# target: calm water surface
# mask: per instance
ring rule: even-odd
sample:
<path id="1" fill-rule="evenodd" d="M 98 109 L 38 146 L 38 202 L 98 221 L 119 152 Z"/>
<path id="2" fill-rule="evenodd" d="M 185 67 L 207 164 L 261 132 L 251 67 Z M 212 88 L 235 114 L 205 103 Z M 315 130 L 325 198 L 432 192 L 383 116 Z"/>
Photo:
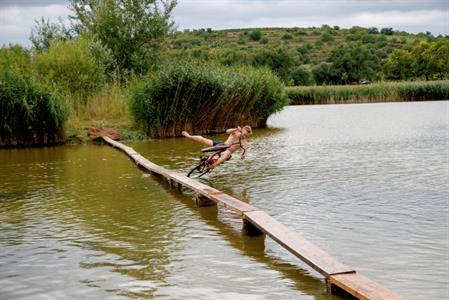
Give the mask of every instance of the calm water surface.
<path id="1" fill-rule="evenodd" d="M 316 299 L 337 299 L 327 295 L 322 277 L 268 238 L 248 238 L 241 233 L 241 220 L 223 209 L 195 207 L 190 192 L 178 193 L 162 181 L 139 170 L 124 154 L 107 146 L 81 145 L 30 149 L 0 150 L 0 299 Z M 254 132 L 247 161 L 231 160 L 202 181 L 263 209 L 361 273 L 411 299 L 449 299 L 449 101 L 434 102 L 290 107 L 269 119 L 269 128 Z M 184 172 L 196 162 L 201 146 L 189 140 L 179 138 L 129 144 L 153 162 Z M 216 135 L 213 139 L 224 139 L 225 135 Z"/>

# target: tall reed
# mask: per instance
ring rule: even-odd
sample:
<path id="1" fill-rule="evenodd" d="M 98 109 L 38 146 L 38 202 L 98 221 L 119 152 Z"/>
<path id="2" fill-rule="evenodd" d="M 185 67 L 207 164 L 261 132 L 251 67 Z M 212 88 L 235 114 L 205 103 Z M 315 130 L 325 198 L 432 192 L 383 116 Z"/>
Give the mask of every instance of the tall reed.
<path id="1" fill-rule="evenodd" d="M 387 102 L 385 101 L 412 101 L 435 100 L 444 100 L 449 99 L 449 81 L 418 81 L 414 82 L 390 82 L 362 85 L 328 86 L 287 87 L 286 91 L 293 104 L 325 104 L 348 103 Z"/>
<path id="2" fill-rule="evenodd" d="M 269 115 L 282 109 L 288 102 L 281 83 L 273 73 L 267 69 L 241 68 L 201 64 L 188 63 L 184 64 L 173 64 L 162 68 L 152 76 L 145 79 L 135 88 L 132 94 L 132 112 L 138 124 L 146 130 L 150 135 L 158 137 L 176 136 L 180 134 L 182 130 L 187 130 L 197 133 L 220 132 L 229 127 L 245 124 L 249 124 L 255 127 L 264 126 Z"/>
<path id="3" fill-rule="evenodd" d="M 67 107 L 60 97 L 54 92 L 49 91 L 45 86 L 38 85 L 31 80 L 10 70 L 0 70 L 0 146 L 44 145 L 60 142 L 63 138 L 63 125 L 67 117 Z"/>

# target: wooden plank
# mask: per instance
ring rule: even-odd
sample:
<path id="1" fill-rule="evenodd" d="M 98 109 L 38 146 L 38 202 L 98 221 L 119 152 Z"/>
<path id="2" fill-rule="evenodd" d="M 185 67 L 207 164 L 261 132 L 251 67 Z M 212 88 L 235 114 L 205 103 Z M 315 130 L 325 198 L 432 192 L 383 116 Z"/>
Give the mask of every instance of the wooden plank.
<path id="1" fill-rule="evenodd" d="M 157 173 L 161 175 L 166 176 L 168 170 L 160 166 L 153 163 L 139 154 L 135 154 L 137 155 L 132 155 L 131 157 L 135 162 L 137 164 L 141 166 L 150 171 Z"/>
<path id="2" fill-rule="evenodd" d="M 182 174 L 172 171 L 167 170 L 166 176 L 170 179 L 172 179 L 179 183 L 183 184 L 184 186 L 188 187 L 197 193 L 207 197 L 209 193 L 219 192 L 218 190 L 186 176 Z"/>
<path id="3" fill-rule="evenodd" d="M 216 189 L 190 178 L 186 177 L 186 176 L 172 171 L 168 171 L 167 175 L 169 178 L 190 188 L 196 192 L 216 202 L 221 204 L 225 207 L 235 212 L 236 212 L 242 216 L 245 211 L 253 211 L 258 209 L 244 202 L 239 200 Z"/>
<path id="4" fill-rule="evenodd" d="M 332 275 L 327 279 L 328 283 L 335 285 L 351 294 L 355 297 L 359 299 L 382 300 L 380 299 L 397 300 L 404 300 L 405 298 L 384 287 L 377 283 L 372 281 L 359 273 L 354 273 L 350 274 L 340 274 Z"/>
<path id="5" fill-rule="evenodd" d="M 248 204 L 230 196 L 218 190 L 183 175 L 166 169 L 153 163 L 142 156 L 132 148 L 115 141 L 107 137 L 102 137 L 106 142 L 128 154 L 135 162 L 148 170 L 162 175 L 192 189 L 198 194 L 208 198 L 242 215 L 245 220 L 249 222 L 268 235 L 282 246 L 316 270 L 327 278 L 327 284 L 336 286 L 346 291 L 359 299 L 390 299 L 394 300 L 399 299 L 404 299 L 403 297 L 357 273 L 351 268 L 341 263 L 320 248 L 293 231 L 264 212 Z"/>
<path id="6" fill-rule="evenodd" d="M 353 273 L 355 270 L 341 263 L 331 256 L 326 252 L 314 244 L 310 242 L 275 219 L 262 211 L 251 211 L 244 213 L 244 217 L 261 230 L 293 254 L 298 257 L 314 269 L 320 273 L 327 277 L 333 274 L 346 273 Z"/>
<path id="7" fill-rule="evenodd" d="M 138 154 L 134 149 L 119 142 L 115 141 L 108 137 L 104 136 L 102 138 L 108 143 L 121 150 L 128 154 L 130 156 L 136 154 Z"/>
<path id="8" fill-rule="evenodd" d="M 220 191 L 217 192 L 209 193 L 208 196 L 211 199 L 222 204 L 227 208 L 232 210 L 242 215 L 242 217 L 244 212 L 254 211 L 258 210 L 258 209 L 246 203 L 235 198 Z"/>

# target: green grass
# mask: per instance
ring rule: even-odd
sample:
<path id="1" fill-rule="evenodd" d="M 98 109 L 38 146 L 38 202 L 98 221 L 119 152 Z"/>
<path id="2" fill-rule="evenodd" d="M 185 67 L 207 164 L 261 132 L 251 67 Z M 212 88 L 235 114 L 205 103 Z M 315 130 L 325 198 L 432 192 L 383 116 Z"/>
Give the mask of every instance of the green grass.
<path id="1" fill-rule="evenodd" d="M 363 85 L 327 86 L 291 87 L 286 87 L 286 91 L 293 104 L 299 105 L 310 104 L 326 104 L 349 103 L 363 103 L 376 102 L 399 101 L 448 100 L 449 98 L 449 81 L 426 81 L 404 82 L 388 82 Z"/>

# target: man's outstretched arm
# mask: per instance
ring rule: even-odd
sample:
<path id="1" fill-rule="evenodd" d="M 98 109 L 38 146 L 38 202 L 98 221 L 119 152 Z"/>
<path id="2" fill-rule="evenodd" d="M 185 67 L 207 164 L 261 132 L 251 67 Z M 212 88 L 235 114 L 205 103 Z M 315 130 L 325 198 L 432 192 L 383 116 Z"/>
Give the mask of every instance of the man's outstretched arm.
<path id="1" fill-rule="evenodd" d="M 241 129 L 239 125 L 237 128 L 231 128 L 226 130 L 226 134 L 231 134 L 236 131 L 241 131 Z"/>

